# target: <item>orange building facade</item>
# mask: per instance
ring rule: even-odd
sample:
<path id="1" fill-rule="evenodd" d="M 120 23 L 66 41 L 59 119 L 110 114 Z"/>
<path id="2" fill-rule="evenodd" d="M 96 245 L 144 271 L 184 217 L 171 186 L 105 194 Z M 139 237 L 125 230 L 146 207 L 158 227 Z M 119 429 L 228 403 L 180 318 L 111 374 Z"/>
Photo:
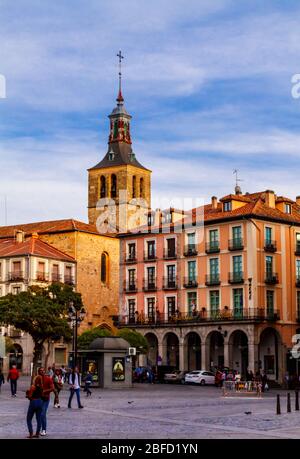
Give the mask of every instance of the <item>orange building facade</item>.
<path id="1" fill-rule="evenodd" d="M 293 337 L 298 332 L 300 313 L 300 200 L 293 201 L 284 197 L 278 197 L 271 191 L 243 195 L 237 186 L 235 194 L 226 196 L 218 201 L 215 197 L 198 212 L 201 217 L 193 217 L 191 212 L 184 220 L 178 220 L 170 224 L 161 223 L 159 228 L 144 228 L 138 233 L 121 235 L 120 302 L 119 325 L 136 328 L 145 335 L 149 343 L 149 362 L 153 365 L 170 365 L 182 370 L 205 369 L 212 367 L 226 367 L 246 373 L 247 369 L 254 371 L 260 369 L 266 372 L 270 380 L 282 382 L 285 372 L 298 373 L 297 360 L 292 357 Z"/>

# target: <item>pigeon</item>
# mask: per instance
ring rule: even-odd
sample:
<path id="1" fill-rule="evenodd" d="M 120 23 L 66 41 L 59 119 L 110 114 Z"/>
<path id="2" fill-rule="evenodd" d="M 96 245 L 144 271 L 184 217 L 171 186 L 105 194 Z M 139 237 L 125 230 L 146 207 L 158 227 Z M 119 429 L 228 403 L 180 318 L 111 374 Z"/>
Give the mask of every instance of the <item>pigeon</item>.
<path id="1" fill-rule="evenodd" d="M 245 414 L 248 415 L 253 413 L 250 411 L 246 411 Z"/>
<path id="2" fill-rule="evenodd" d="M 128 401 L 128 404 L 130 404 L 134 402 L 135 401 Z"/>

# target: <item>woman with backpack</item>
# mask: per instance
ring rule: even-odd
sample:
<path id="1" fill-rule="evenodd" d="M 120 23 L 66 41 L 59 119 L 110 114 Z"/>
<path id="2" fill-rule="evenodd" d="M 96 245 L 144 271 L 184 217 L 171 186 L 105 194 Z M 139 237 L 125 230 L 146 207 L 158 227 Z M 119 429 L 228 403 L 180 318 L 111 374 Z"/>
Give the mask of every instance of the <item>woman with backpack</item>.
<path id="1" fill-rule="evenodd" d="M 30 388 L 26 392 L 26 396 L 29 400 L 29 405 L 27 413 L 27 424 L 29 435 L 27 438 L 32 438 L 36 437 L 37 439 L 40 435 L 41 427 L 42 403 L 42 399 L 41 399 L 43 391 L 42 379 L 41 376 L 37 376 L 34 381 Z M 33 431 L 32 420 L 35 413 L 36 416 L 37 426 L 35 435 L 33 435 Z"/>

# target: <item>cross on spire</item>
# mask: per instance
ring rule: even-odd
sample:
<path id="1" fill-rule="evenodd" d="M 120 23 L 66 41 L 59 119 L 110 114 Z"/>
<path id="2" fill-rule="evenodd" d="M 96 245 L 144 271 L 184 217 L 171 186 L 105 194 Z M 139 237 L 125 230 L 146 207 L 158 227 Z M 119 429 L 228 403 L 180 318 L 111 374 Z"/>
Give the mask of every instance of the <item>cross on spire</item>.
<path id="1" fill-rule="evenodd" d="M 119 59 L 119 92 L 117 100 L 119 102 L 123 102 L 124 98 L 123 100 L 121 85 L 122 71 L 122 59 L 124 59 L 124 55 L 123 57 L 121 50 L 118 51 L 120 52 L 116 55 Z"/>

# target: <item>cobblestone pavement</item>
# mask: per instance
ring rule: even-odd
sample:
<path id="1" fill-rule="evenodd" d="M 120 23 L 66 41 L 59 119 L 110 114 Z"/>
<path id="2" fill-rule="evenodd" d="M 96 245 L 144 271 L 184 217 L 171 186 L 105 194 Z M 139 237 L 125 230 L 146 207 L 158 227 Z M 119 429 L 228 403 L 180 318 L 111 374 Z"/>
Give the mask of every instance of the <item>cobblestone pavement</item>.
<path id="1" fill-rule="evenodd" d="M 53 397 L 48 412 L 48 427 L 47 438 L 104 438 L 108 439 L 125 438 L 143 439 L 210 438 L 300 438 L 300 411 L 294 411 L 294 395 L 292 391 L 292 413 L 286 413 L 286 391 L 270 391 L 261 399 L 245 395 L 224 398 L 220 389 L 213 387 L 204 387 L 180 385 L 146 384 L 137 384 L 132 389 L 112 390 L 93 389 L 92 397 L 86 398 L 84 393 L 81 394 L 84 410 L 78 410 L 75 395 L 72 404 L 72 409 L 67 409 L 68 389 L 64 389 L 60 395 L 61 409 L 53 408 Z M 27 435 L 26 416 L 28 401 L 25 397 L 25 391 L 30 383 L 28 377 L 19 382 L 17 398 L 11 398 L 9 384 L 5 383 L 0 394 L 0 438 L 23 438 Z M 281 393 L 281 415 L 276 415 L 276 393 Z"/>

